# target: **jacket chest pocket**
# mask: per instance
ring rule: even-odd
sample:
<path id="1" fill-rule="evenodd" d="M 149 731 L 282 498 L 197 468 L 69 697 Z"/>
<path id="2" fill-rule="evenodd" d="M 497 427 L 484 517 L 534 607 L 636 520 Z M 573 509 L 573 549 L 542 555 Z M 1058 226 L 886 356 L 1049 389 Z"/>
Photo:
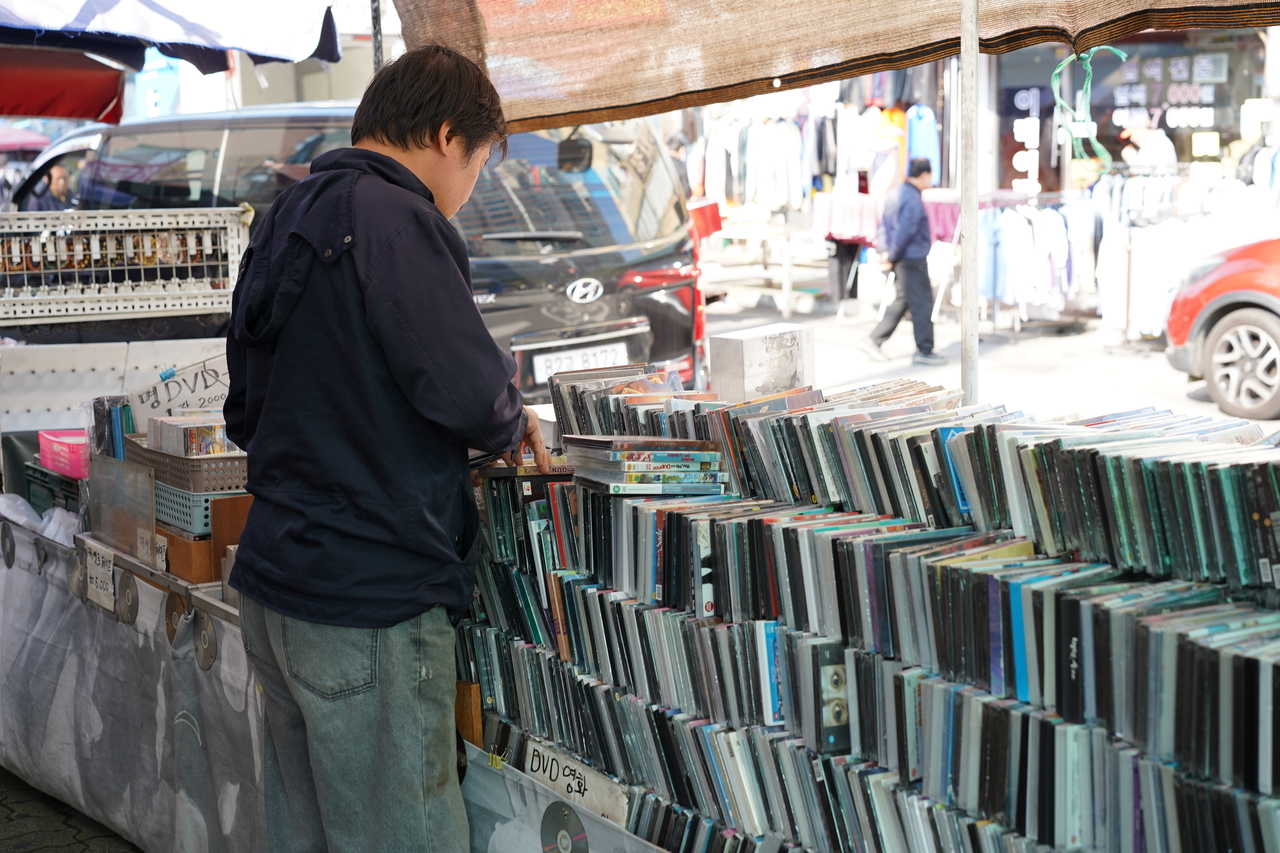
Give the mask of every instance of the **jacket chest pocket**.
<path id="1" fill-rule="evenodd" d="M 308 690 L 322 698 L 334 700 L 364 692 L 376 686 L 380 630 L 322 625 L 284 616 L 282 627 L 282 641 L 288 674 Z"/>

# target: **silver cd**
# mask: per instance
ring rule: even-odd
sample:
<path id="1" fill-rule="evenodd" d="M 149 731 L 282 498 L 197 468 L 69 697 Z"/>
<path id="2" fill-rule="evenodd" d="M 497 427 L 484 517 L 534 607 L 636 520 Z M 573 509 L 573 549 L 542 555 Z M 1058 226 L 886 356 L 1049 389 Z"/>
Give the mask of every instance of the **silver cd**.
<path id="1" fill-rule="evenodd" d="M 177 630 L 186 612 L 186 601 L 178 592 L 170 592 L 166 600 L 165 613 L 165 628 L 168 639 L 172 646 Z"/>
<path id="2" fill-rule="evenodd" d="M 136 622 L 138 611 L 138 590 L 134 575 L 128 571 L 122 571 L 116 587 L 116 611 L 120 622 L 131 625 Z"/>
<path id="3" fill-rule="evenodd" d="M 2 549 L 4 563 L 7 568 L 12 568 L 16 558 L 16 543 L 10 523 L 6 521 L 0 524 L 0 549 Z"/>
<path id="4" fill-rule="evenodd" d="M 217 638 L 215 624 L 212 618 L 204 611 L 197 608 L 194 612 L 194 621 L 193 625 L 195 649 L 197 661 L 201 669 L 208 670 L 216 660 L 217 654 Z"/>
<path id="5" fill-rule="evenodd" d="M 84 550 L 77 548 L 68 564 L 67 584 L 71 592 L 82 600 L 87 597 L 87 575 L 86 566 L 87 556 Z"/>
<path id="6" fill-rule="evenodd" d="M 542 853 L 588 853 L 588 846 L 586 832 L 582 822 L 575 812 L 567 803 L 557 802 L 552 804 L 545 810 L 541 824 Z"/>

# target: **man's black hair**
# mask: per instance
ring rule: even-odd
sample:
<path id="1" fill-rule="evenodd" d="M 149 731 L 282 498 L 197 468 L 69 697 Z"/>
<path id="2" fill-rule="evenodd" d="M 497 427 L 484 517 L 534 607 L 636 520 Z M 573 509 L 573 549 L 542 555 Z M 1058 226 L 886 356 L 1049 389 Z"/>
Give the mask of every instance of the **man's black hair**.
<path id="1" fill-rule="evenodd" d="M 916 178 L 928 173 L 932 174 L 932 165 L 928 158 L 920 157 L 912 160 L 909 165 L 909 177 Z"/>
<path id="2" fill-rule="evenodd" d="M 498 145 L 505 156 L 507 132 L 499 95 L 483 70 L 461 53 L 440 45 L 427 45 L 410 51 L 379 69 L 368 86 L 355 113 L 351 133 L 352 145 L 367 138 L 402 149 L 428 148 L 446 120 L 452 124 L 448 138 L 461 137 L 468 158 L 485 146 Z"/>

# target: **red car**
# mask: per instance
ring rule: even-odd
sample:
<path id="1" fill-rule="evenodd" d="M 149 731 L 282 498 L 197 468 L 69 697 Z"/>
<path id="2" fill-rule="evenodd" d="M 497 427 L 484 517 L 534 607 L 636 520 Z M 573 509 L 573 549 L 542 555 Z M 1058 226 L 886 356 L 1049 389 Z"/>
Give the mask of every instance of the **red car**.
<path id="1" fill-rule="evenodd" d="M 1166 354 L 1171 365 L 1195 378 L 1206 378 L 1209 393 L 1224 413 L 1234 416 L 1265 420 L 1280 419 L 1280 240 L 1270 240 L 1237 248 L 1203 260 L 1191 269 L 1174 297 L 1166 323 L 1168 346 Z"/>

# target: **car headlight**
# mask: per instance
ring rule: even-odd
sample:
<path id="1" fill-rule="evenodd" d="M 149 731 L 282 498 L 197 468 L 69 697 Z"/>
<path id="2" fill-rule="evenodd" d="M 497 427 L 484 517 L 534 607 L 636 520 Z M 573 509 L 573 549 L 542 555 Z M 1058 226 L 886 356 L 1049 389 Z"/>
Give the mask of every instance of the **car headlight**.
<path id="1" fill-rule="evenodd" d="M 1178 290 L 1182 290 L 1206 277 L 1219 267 L 1226 262 L 1227 258 L 1220 256 L 1211 256 L 1200 261 L 1189 270 L 1179 283 Z"/>

